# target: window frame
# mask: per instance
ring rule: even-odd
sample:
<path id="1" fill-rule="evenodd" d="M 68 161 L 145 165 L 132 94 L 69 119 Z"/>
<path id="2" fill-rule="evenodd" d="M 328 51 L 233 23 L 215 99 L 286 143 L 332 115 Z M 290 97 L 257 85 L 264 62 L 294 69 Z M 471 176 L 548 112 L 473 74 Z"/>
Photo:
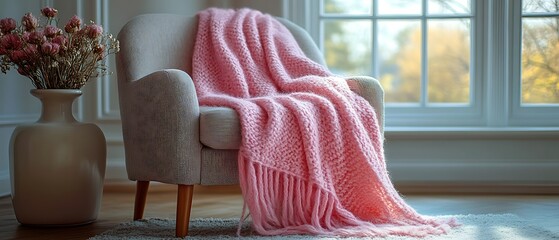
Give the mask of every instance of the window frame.
<path id="1" fill-rule="evenodd" d="M 419 108 L 386 104 L 385 114 L 387 131 L 399 131 L 429 129 L 447 129 L 454 130 L 465 129 L 490 130 L 500 129 L 504 131 L 517 129 L 557 130 L 559 124 L 559 106 L 549 106 L 521 105 L 521 58 L 521 30 L 522 2 L 507 0 L 472 0 L 471 39 L 472 43 L 471 54 L 471 101 L 468 107 L 456 107 L 432 106 Z M 306 29 L 321 48 L 320 31 L 320 0 L 284 0 L 284 16 Z"/>
<path id="2" fill-rule="evenodd" d="M 506 1 L 510 4 L 509 8 L 511 9 L 508 21 L 507 22 L 511 25 L 509 39 L 511 38 L 512 46 L 518 46 L 517 48 L 511 47 L 509 52 L 511 59 L 509 62 L 513 80 L 511 94 L 512 95 L 511 100 L 512 104 L 510 117 L 509 120 L 509 125 L 514 126 L 528 126 L 551 127 L 555 127 L 559 126 L 559 104 L 544 105 L 534 104 L 529 104 L 523 105 L 521 93 L 522 91 L 521 60 L 522 51 L 521 47 L 522 35 L 522 21 L 525 16 L 522 11 L 522 1 Z M 536 14 L 525 14 L 530 17 L 545 16 L 549 15 L 544 13 L 540 14 L 534 13 Z"/>

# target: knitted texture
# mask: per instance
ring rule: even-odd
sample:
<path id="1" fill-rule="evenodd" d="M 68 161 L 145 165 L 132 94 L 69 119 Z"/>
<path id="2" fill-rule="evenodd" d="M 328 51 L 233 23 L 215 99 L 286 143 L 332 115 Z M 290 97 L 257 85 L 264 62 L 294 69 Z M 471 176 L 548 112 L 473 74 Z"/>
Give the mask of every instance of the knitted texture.
<path id="1" fill-rule="evenodd" d="M 269 15 L 251 9 L 228 10 L 211 8 L 198 13 L 199 24 L 193 55 L 193 78 L 201 105 L 230 107 L 237 111 L 241 124 L 242 139 L 238 159 L 240 182 L 245 202 L 249 209 L 255 230 L 264 235 L 291 234 L 306 234 L 352 236 L 385 236 L 389 234 L 420 236 L 445 233 L 457 223 L 452 219 L 437 219 L 421 216 L 406 204 L 395 190 L 389 178 L 384 160 L 383 145 L 374 109 L 361 97 L 351 91 L 345 80 L 330 73 L 327 68 L 308 59 L 290 33 L 281 23 Z"/>

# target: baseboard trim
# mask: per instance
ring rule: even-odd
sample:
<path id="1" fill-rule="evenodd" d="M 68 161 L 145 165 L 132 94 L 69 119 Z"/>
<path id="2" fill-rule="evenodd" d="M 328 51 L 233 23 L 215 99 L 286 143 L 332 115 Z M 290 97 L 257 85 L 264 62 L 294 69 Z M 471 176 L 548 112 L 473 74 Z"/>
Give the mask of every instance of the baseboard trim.
<path id="1" fill-rule="evenodd" d="M 105 177 L 105 181 L 113 181 L 117 182 L 122 181 L 127 181 L 128 179 L 126 170 L 126 166 L 124 160 L 116 159 L 118 160 L 114 160 L 110 159 L 112 160 L 107 162 Z"/>
<path id="2" fill-rule="evenodd" d="M 480 194 L 497 195 L 504 194 L 502 195 L 519 194 L 544 195 L 555 195 L 559 194 L 559 184 L 537 183 L 481 183 L 477 182 L 445 183 L 416 183 L 395 183 L 395 186 L 398 191 L 403 194 Z"/>
<path id="3" fill-rule="evenodd" d="M 9 196 L 11 193 L 11 187 L 9 171 L 0 171 L 0 197 Z"/>

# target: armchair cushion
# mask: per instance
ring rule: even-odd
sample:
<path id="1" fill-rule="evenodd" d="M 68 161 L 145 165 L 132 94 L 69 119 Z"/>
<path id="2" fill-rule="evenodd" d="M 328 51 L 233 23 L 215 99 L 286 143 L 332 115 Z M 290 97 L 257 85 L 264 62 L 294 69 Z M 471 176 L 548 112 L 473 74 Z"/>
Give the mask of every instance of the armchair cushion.
<path id="1" fill-rule="evenodd" d="M 210 107 L 202 106 L 200 109 L 200 142 L 205 146 L 215 149 L 239 149 L 241 142 L 241 136 L 240 121 L 237 113 L 233 109 L 225 107 Z"/>

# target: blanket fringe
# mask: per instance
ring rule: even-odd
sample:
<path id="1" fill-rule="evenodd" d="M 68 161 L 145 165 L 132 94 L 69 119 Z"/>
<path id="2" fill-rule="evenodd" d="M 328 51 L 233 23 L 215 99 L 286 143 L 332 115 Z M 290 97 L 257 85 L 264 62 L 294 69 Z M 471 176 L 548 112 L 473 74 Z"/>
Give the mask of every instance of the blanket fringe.
<path id="1" fill-rule="evenodd" d="M 418 215 L 412 216 L 404 221 L 392 222 L 377 224 L 359 219 L 350 212 L 344 209 L 334 195 L 308 180 L 302 179 L 282 171 L 264 166 L 260 163 L 247 161 L 240 154 L 239 159 L 240 177 L 245 203 L 248 205 L 254 228 L 261 235 L 282 235 L 307 234 L 331 236 L 376 237 L 384 237 L 388 235 L 400 235 L 422 237 L 433 234 L 437 235 L 446 233 L 453 227 L 458 225 L 455 219 L 436 219 Z"/>

